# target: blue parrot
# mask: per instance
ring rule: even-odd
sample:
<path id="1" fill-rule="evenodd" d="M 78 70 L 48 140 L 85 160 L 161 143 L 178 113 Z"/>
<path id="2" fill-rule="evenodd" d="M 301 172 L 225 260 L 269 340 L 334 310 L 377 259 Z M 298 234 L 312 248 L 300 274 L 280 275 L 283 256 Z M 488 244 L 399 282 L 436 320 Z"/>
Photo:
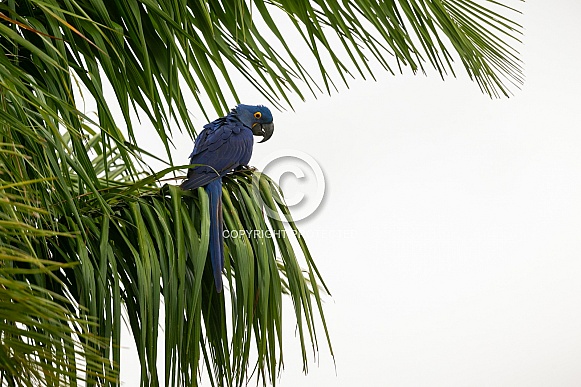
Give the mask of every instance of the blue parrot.
<path id="1" fill-rule="evenodd" d="M 205 125 L 203 131 L 197 136 L 192 154 L 190 156 L 190 164 L 200 164 L 188 170 L 187 178 L 181 185 L 181 189 L 190 190 L 204 186 L 210 200 L 210 227 L 209 246 L 212 268 L 217 292 L 222 292 L 222 272 L 224 265 L 223 238 L 222 197 L 222 177 L 233 170 L 247 166 L 251 158 L 253 147 L 253 135 L 264 137 L 260 142 L 267 141 L 272 136 L 274 129 L 273 118 L 269 109 L 263 106 L 255 106 L 239 104 L 227 115 Z"/>

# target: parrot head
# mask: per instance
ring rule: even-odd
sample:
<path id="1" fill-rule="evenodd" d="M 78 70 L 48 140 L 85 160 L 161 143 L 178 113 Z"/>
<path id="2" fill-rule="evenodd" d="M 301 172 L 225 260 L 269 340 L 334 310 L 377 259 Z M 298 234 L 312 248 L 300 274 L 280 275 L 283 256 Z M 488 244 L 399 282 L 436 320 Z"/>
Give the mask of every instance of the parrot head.
<path id="1" fill-rule="evenodd" d="M 252 131 L 255 136 L 261 136 L 264 138 L 259 142 L 265 142 L 272 136 L 274 129 L 273 119 L 272 114 L 269 109 L 264 106 L 260 105 L 255 106 L 251 105 L 246 105 L 240 104 L 235 109 L 237 115 L 242 123 L 251 128 Z"/>

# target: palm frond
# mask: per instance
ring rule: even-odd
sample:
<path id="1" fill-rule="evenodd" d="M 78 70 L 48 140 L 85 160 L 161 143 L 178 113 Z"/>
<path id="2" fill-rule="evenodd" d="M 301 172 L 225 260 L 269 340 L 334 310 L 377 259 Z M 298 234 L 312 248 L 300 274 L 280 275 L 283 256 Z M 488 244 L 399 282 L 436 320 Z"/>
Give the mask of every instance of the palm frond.
<path id="1" fill-rule="evenodd" d="M 107 341 L 93 336 L 87 331 L 87 327 L 96 325 L 91 318 L 69 300 L 51 292 L 40 286 L 31 285 L 28 281 L 16 279 L 19 277 L 49 275 L 48 271 L 60 268 L 54 262 L 41 260 L 24 255 L 20 252 L 3 248 L 0 252 L 0 317 L 2 329 L 0 352 L 0 378 L 2 385 L 35 386 L 76 385 L 79 380 L 89 380 L 95 377 L 111 381 L 117 380 L 113 370 L 105 371 L 108 361 L 95 349 L 106 345 Z"/>
<path id="2" fill-rule="evenodd" d="M 51 291 L 48 283 L 60 283 L 59 271 L 70 269 L 74 263 L 69 265 L 55 262 L 47 252 L 43 242 L 49 239 L 61 237 L 74 238 L 73 234 L 46 229 L 43 219 L 50 215 L 49 211 L 37 207 L 32 187 L 42 181 L 25 181 L 9 184 L 0 176 L 0 272 L 0 384 L 5 385 L 41 386 L 66 385 L 76 385 L 78 381 L 98 378 L 104 381 L 114 381 L 117 377 L 117 367 L 113 367 L 98 348 L 108 348 L 108 339 L 104 336 L 96 336 L 91 332 L 97 326 L 92 316 L 67 293 Z M 0 148 L 0 155 L 14 155 L 19 153 Z"/>
<path id="3" fill-rule="evenodd" d="M 230 80 L 232 71 L 238 71 L 276 107 L 281 98 L 289 103 L 290 93 L 302 96 L 304 87 L 313 92 L 319 89 L 315 78 L 321 79 L 327 92 L 332 89 L 337 75 L 346 83 L 354 70 L 361 76 L 374 75 L 369 65 L 371 57 L 392 73 L 406 65 L 415 72 L 429 65 L 442 75 L 453 71 L 454 58 L 461 61 L 468 74 L 489 95 L 509 94 L 509 86 L 522 84 L 522 72 L 518 54 L 513 45 L 518 43 L 522 28 L 506 16 L 518 14 L 516 10 L 491 0 L 400 0 L 396 2 L 319 0 L 299 3 L 288 0 L 244 2 L 240 0 L 232 2 L 211 1 L 199 2 L 144 1 L 130 0 L 106 3 L 96 0 L 86 3 L 82 1 L 28 0 L 15 8 L 1 5 L 3 45 L 5 53 L 36 79 L 46 78 L 47 83 L 61 83 L 71 70 L 98 104 L 99 124 L 112 138 L 120 139 L 113 115 L 103 95 L 103 74 L 113 87 L 132 143 L 135 139 L 130 110 L 135 107 L 153 123 L 170 156 L 170 117 L 190 133 L 195 133 L 180 85 L 180 78 L 187 84 L 201 109 L 205 112 L 200 93 L 206 95 L 217 113 L 227 112 L 232 103 L 227 98 L 230 93 L 237 99 L 236 87 Z M 305 44 L 290 44 L 278 28 L 272 14 L 288 18 Z M 319 76 L 312 78 L 295 53 L 306 48 L 318 64 Z M 55 89 L 53 96 L 72 103 L 72 91 Z M 275 50 L 272 43 L 280 45 L 282 50 Z M 19 48 L 12 53 L 14 43 Z"/>
<path id="4" fill-rule="evenodd" d="M 289 240 L 290 233 L 278 219 L 266 225 L 261 203 L 274 203 L 272 196 L 278 188 L 264 177 L 257 186 L 256 171 L 243 171 L 224 179 L 224 211 L 227 230 L 252 232 L 229 233 L 234 237 L 226 238 L 228 297 L 215 292 L 210 265 L 207 259 L 209 213 L 208 199 L 204 190 L 189 192 L 167 185 L 160 190 L 153 183 L 175 168 L 170 169 L 134 183 L 110 182 L 99 172 L 100 191 L 83 193 L 74 197 L 76 212 L 68 211 L 68 202 L 53 202 L 51 207 L 41 210 L 30 197 L 29 212 L 34 215 L 35 227 L 19 224 L 4 242 L 9 246 L 18 246 L 22 229 L 39 234 L 30 243 L 37 254 L 51 258 L 48 262 L 58 269 L 49 276 L 22 273 L 23 262 L 14 264 L 21 280 L 63 299 L 73 300 L 95 320 L 83 326 L 92 336 L 109 338 L 111 345 L 92 345 L 107 365 L 100 373 L 90 372 L 88 383 L 101 384 L 118 373 L 122 310 L 126 309 L 129 322 L 142 364 L 141 379 L 143 385 L 155 385 L 163 380 L 166 385 L 196 385 L 202 369 L 212 363 L 211 380 L 215 385 L 242 385 L 249 376 L 247 370 L 257 368 L 259 377 L 274 382 L 282 360 L 282 293 L 287 292 L 293 300 L 304 362 L 306 369 L 308 342 L 317 351 L 315 321 L 322 312 L 319 290 L 313 269 L 302 270 Z M 95 137 L 85 141 L 95 171 L 103 170 L 102 142 Z M 165 369 L 162 376 L 157 369 L 159 323 L 171 328 L 165 330 Z M 108 168 L 124 168 L 116 163 L 118 151 L 111 147 Z M 72 191 L 77 191 L 81 177 L 69 170 Z M 23 184 L 15 183 L 1 186 L 6 190 L 18 190 Z M 53 231 L 43 231 L 42 225 L 50 225 L 55 216 Z M 6 159 L 14 157 L 15 151 L 0 152 Z M 164 308 L 165 321 L 159 321 L 160 308 Z M 53 180 L 27 184 L 54 184 Z M 226 309 L 231 310 L 231 320 L 227 319 Z M 310 304 L 313 296 L 319 307 Z M 249 362 L 257 355 L 256 364 Z M 101 200 L 108 207 L 104 212 Z M 309 252 L 303 244 L 303 254 Z"/>

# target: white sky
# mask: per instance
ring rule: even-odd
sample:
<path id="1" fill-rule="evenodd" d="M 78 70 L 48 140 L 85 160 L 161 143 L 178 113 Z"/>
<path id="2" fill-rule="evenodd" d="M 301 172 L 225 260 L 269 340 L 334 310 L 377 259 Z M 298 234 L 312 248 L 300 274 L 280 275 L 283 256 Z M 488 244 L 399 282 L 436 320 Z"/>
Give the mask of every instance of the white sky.
<path id="1" fill-rule="evenodd" d="M 581 2 L 563 0 L 554 2 L 532 1 L 522 5 L 525 36 L 521 52 L 525 63 L 526 85 L 510 99 L 491 100 L 462 74 L 459 80 L 377 74 L 379 82 L 354 80 L 350 89 L 295 105 L 296 112 L 275 112 L 275 134 L 269 142 L 255 146 L 252 165 L 281 148 L 309 153 L 325 172 L 327 193 L 317 213 L 298 224 L 333 295 L 326 299 L 325 311 L 336 356 L 336 372 L 320 331 L 320 364 L 312 363 L 307 377 L 302 374 L 300 348 L 294 334 L 292 309 L 286 309 L 285 368 L 279 386 L 581 386 L 581 159 L 581 80 L 579 66 L 581 55 Z M 186 162 L 193 143 L 185 137 L 176 141 L 175 160 Z M 137 385 L 138 370 L 130 369 L 135 360 L 128 359 L 121 379 L 129 386 Z M 293 191 L 293 177 L 282 180 L 283 188 Z M 205 124 L 200 114 L 198 126 Z M 244 100 L 248 104 L 265 102 Z"/>

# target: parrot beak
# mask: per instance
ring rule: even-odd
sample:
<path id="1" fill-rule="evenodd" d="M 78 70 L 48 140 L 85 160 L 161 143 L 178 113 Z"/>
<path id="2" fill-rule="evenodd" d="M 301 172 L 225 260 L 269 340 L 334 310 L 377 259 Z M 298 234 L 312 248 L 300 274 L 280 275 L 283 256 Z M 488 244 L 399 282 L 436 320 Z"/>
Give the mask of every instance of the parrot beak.
<path id="1" fill-rule="evenodd" d="M 256 136 L 262 136 L 263 138 L 259 143 L 265 142 L 266 141 L 270 139 L 273 133 L 274 129 L 274 125 L 271 121 L 271 123 L 265 124 L 257 124 L 252 127 L 253 134 Z"/>

